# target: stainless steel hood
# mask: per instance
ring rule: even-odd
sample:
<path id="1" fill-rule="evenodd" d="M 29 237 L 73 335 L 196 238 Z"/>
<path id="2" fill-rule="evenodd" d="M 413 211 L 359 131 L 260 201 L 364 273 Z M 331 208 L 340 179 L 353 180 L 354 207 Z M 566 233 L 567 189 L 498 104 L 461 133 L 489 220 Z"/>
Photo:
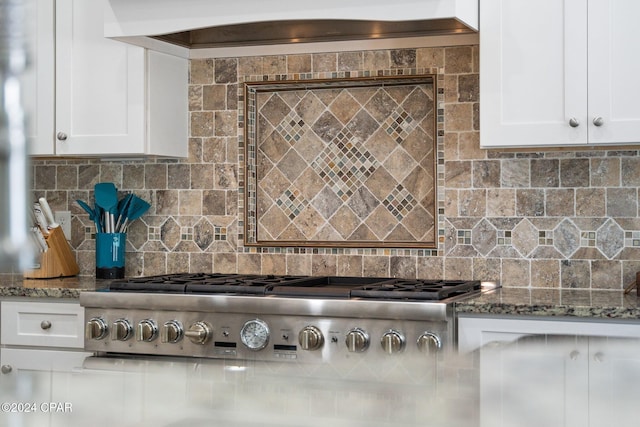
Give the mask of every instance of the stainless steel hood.
<path id="1" fill-rule="evenodd" d="M 105 0 L 105 36 L 156 49 L 177 52 L 184 50 L 225 48 L 248 46 L 285 45 L 304 43 L 319 43 L 354 40 L 370 40 L 475 33 L 478 27 L 478 0 L 368 0 L 326 0 L 319 2 L 280 0 L 234 0 L 225 2 L 208 0 Z"/>

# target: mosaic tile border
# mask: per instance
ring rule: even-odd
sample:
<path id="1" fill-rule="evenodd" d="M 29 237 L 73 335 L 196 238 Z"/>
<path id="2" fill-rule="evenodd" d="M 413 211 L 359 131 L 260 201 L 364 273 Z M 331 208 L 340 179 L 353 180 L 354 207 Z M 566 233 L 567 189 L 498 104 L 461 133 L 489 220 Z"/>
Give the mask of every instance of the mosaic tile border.
<path id="1" fill-rule="evenodd" d="M 241 194 L 240 211 L 242 233 L 238 238 L 245 246 L 288 247 L 320 247 L 373 248 L 377 247 L 404 248 L 416 247 L 430 249 L 429 254 L 437 253 L 441 232 L 443 207 L 440 199 L 432 200 L 431 214 L 433 219 L 431 238 L 427 232 L 420 240 L 385 239 L 347 240 L 269 240 L 259 238 L 258 190 L 259 184 L 257 172 L 260 167 L 257 163 L 258 116 L 260 108 L 258 94 L 294 90 L 312 93 L 313 89 L 374 88 L 398 86 L 419 88 L 427 83 L 433 93 L 434 146 L 425 152 L 433 154 L 430 174 L 434 180 L 433 195 L 442 194 L 438 190 L 442 178 L 438 172 L 437 159 L 443 158 L 443 138 L 438 126 L 442 126 L 442 113 L 443 91 L 438 90 L 438 77 L 435 73 L 419 74 L 415 72 L 407 74 L 395 69 L 396 73 L 379 72 L 375 75 L 386 77 L 341 79 L 329 80 L 323 78 L 301 82 L 296 80 L 254 80 L 250 78 L 243 80 L 239 120 L 243 122 L 239 127 L 239 149 Z M 412 208 L 421 202 L 424 207 L 424 200 L 418 201 L 401 185 L 397 185 L 381 203 L 400 224 Z M 274 199 L 273 206 L 277 205 L 287 219 L 293 221 L 310 202 L 296 196 L 296 188 L 290 187 Z M 398 111 L 393 123 L 388 123 L 391 117 L 385 121 L 387 132 L 398 144 L 416 125 L 407 111 Z M 284 119 L 286 123 L 281 126 L 274 126 L 274 132 L 293 145 L 306 125 L 297 117 L 286 118 L 292 115 L 297 116 L 292 108 Z M 367 177 L 371 169 L 361 173 L 348 182 L 338 175 L 344 171 L 342 167 L 330 169 L 332 159 L 321 159 L 317 166 L 327 175 L 322 179 L 329 184 L 337 179 L 352 184 L 357 184 Z M 349 137 L 346 133 L 342 138 L 347 140 L 344 150 L 348 150 L 348 161 L 358 163 L 358 158 L 366 156 L 364 167 L 371 159 L 357 147 L 350 147 Z M 332 190 L 344 201 L 351 195 L 334 189 Z"/>
<path id="2" fill-rule="evenodd" d="M 239 75 L 237 88 L 238 104 L 238 132 L 237 137 L 238 165 L 238 241 L 237 252 L 251 254 L 261 253 L 276 254 L 362 255 L 377 256 L 439 257 L 444 251 L 446 235 L 445 222 L 444 184 L 445 180 L 444 169 L 444 129 L 445 77 L 443 68 L 432 67 L 430 68 L 404 68 L 343 72 L 337 73 L 333 72 L 275 75 Z M 304 80 L 380 76 L 424 75 L 429 74 L 436 76 L 436 124 L 437 128 L 436 143 L 437 215 L 437 248 L 429 249 L 371 248 L 326 248 L 316 247 L 312 248 L 279 246 L 260 247 L 245 245 L 245 211 L 247 207 L 245 185 L 245 171 L 243 167 L 246 158 L 245 149 L 246 132 L 245 121 L 246 102 L 245 98 L 244 83 L 261 81 Z"/>

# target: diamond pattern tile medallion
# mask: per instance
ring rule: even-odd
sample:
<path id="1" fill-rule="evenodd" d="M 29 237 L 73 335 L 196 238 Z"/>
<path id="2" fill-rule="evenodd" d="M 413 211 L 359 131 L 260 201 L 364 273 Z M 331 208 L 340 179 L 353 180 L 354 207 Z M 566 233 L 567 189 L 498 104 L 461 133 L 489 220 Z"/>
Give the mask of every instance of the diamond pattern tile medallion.
<path id="1" fill-rule="evenodd" d="M 246 176 L 245 245 L 252 246 L 436 247 L 435 152 L 435 120 L 434 77 L 429 75 L 374 78 L 264 82 L 245 82 Z M 419 175 L 421 179 L 407 179 Z"/>

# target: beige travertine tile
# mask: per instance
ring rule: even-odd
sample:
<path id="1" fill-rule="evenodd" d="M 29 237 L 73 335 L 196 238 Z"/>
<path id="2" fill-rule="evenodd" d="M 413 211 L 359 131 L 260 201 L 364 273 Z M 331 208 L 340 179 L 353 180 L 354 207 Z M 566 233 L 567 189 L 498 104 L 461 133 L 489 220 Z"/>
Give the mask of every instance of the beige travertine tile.
<path id="1" fill-rule="evenodd" d="M 576 216 L 583 217 L 603 217 L 606 215 L 605 190 L 602 188 L 576 188 Z"/>
<path id="2" fill-rule="evenodd" d="M 191 131 L 191 136 L 196 137 L 208 137 L 213 136 L 213 123 L 214 117 L 212 112 L 192 112 L 190 115 L 191 119 L 191 123 L 190 127 Z"/>
<path id="3" fill-rule="evenodd" d="M 390 68 L 390 56 L 389 51 L 385 50 L 380 50 L 376 51 L 365 51 L 363 54 L 363 63 L 364 61 L 363 70 L 381 70 Z"/>
<path id="4" fill-rule="evenodd" d="M 198 111 L 203 109 L 203 85 L 190 85 L 188 89 L 188 93 L 189 99 L 188 101 L 189 111 Z"/>
<path id="5" fill-rule="evenodd" d="M 447 47 L 445 50 L 445 74 L 452 74 L 469 73 L 473 72 L 473 61 L 474 53 L 471 46 L 462 46 L 458 47 Z"/>
<path id="6" fill-rule="evenodd" d="M 343 53 L 338 53 L 337 64 L 338 65 L 337 70 L 340 71 L 357 71 L 363 69 L 363 52 L 345 52 Z"/>
<path id="7" fill-rule="evenodd" d="M 473 109 L 472 104 L 447 104 L 445 107 L 445 130 L 450 132 L 463 131 L 469 131 L 473 130 Z"/>
<path id="8" fill-rule="evenodd" d="M 334 255 L 324 255 L 314 254 L 311 258 L 311 275 L 316 276 L 333 276 L 337 275 L 337 257 Z"/>
<path id="9" fill-rule="evenodd" d="M 483 217 L 487 215 L 487 195 L 486 190 L 481 189 L 479 190 L 460 190 L 458 193 L 458 212 L 456 216 Z"/>
<path id="10" fill-rule="evenodd" d="M 312 55 L 312 71 L 316 73 L 335 71 L 337 70 L 337 54 L 333 53 L 317 53 Z"/>
<path id="11" fill-rule="evenodd" d="M 526 287 L 530 286 L 530 278 L 531 260 L 509 259 L 502 259 L 502 272 L 500 280 L 503 287 Z"/>
<path id="12" fill-rule="evenodd" d="M 312 71 L 311 62 L 311 54 L 300 54 L 298 55 L 291 55 L 287 56 L 287 74 L 298 74 L 309 73 Z"/>
<path id="13" fill-rule="evenodd" d="M 261 75 L 265 74 L 263 68 L 263 57 L 242 57 L 238 59 L 238 75 L 243 76 L 248 76 Z"/>
<path id="14" fill-rule="evenodd" d="M 390 277 L 390 261 L 389 257 L 383 256 L 364 256 L 363 259 L 363 276 L 368 277 Z"/>
<path id="15" fill-rule="evenodd" d="M 237 272 L 241 274 L 259 274 L 261 271 L 261 255 L 256 253 L 240 253 L 237 257 Z"/>
<path id="16" fill-rule="evenodd" d="M 190 189 L 191 173 L 191 164 L 168 164 L 167 167 L 167 181 L 169 189 Z"/>
<path id="17" fill-rule="evenodd" d="M 286 74 L 287 70 L 287 63 L 285 55 L 276 55 L 272 56 L 265 56 L 263 59 L 263 65 L 264 69 L 263 74 L 270 75 L 277 75 Z"/>
<path id="18" fill-rule="evenodd" d="M 237 253 L 213 253 L 213 266 L 215 272 L 226 273 L 237 273 Z"/>
<path id="19" fill-rule="evenodd" d="M 619 186 L 621 183 L 620 177 L 621 171 L 621 158 L 595 158 L 591 159 L 591 174 L 590 178 L 592 187 L 612 187 Z"/>
<path id="20" fill-rule="evenodd" d="M 535 259 L 531 261 L 531 287 L 556 288 L 560 287 L 560 262 L 557 260 L 541 260 Z"/>
<path id="21" fill-rule="evenodd" d="M 545 212 L 547 216 L 573 216 L 575 213 L 574 205 L 575 193 L 574 189 L 546 189 L 546 199 Z"/>
<path id="22" fill-rule="evenodd" d="M 459 137 L 458 148 L 458 158 L 461 160 L 482 160 L 486 158 L 486 150 L 480 148 L 479 138 L 480 140 L 480 133 L 476 131 L 472 131 L 470 132 L 462 132 L 458 133 Z"/>
<path id="23" fill-rule="evenodd" d="M 179 211 L 180 215 L 202 215 L 202 191 L 198 190 L 179 190 Z"/>
<path id="24" fill-rule="evenodd" d="M 261 263 L 262 269 L 262 274 L 284 275 L 287 273 L 286 268 L 286 263 L 285 256 L 281 254 L 262 254 L 262 259 Z"/>
<path id="25" fill-rule="evenodd" d="M 190 61 L 190 84 L 209 84 L 213 83 L 213 59 L 198 59 Z"/>
<path id="26" fill-rule="evenodd" d="M 390 52 L 391 68 L 415 68 L 416 64 L 416 53 L 415 49 L 392 49 Z"/>
<path id="27" fill-rule="evenodd" d="M 363 275 L 363 256 L 359 255 L 343 255 L 338 257 L 337 258 L 337 275 L 341 276 L 345 276 L 358 277 Z"/>
<path id="28" fill-rule="evenodd" d="M 286 254 L 286 258 L 287 272 L 288 275 L 311 275 L 312 270 L 311 267 L 311 255 L 295 254 Z"/>
<path id="29" fill-rule="evenodd" d="M 201 87 L 200 94 L 201 99 L 199 104 L 202 106 L 198 109 L 207 110 L 226 110 L 226 87 L 223 85 L 206 85 Z M 192 110 L 196 110 L 195 108 Z"/>
<path id="30" fill-rule="evenodd" d="M 431 68 L 433 67 L 440 68 L 444 67 L 444 48 L 439 48 L 420 48 L 416 50 L 417 66 L 419 68 Z"/>
<path id="31" fill-rule="evenodd" d="M 215 83 L 232 83 L 237 82 L 237 66 L 238 62 L 236 58 L 216 58 L 214 61 L 214 79 Z"/>
<path id="32" fill-rule="evenodd" d="M 145 188 L 150 189 L 165 189 L 168 187 L 167 176 L 167 164 L 145 164 Z"/>
<path id="33" fill-rule="evenodd" d="M 492 217 L 509 217 L 515 215 L 515 190 L 511 189 L 487 189 L 487 216 Z"/>

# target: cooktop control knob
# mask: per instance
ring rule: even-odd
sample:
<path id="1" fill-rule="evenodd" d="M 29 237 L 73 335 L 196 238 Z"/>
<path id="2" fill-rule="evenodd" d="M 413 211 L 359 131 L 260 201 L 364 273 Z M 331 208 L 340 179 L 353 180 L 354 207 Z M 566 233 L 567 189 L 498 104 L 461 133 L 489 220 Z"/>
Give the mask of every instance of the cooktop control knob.
<path id="1" fill-rule="evenodd" d="M 324 342 L 324 338 L 322 333 L 317 327 L 313 326 L 306 326 L 300 331 L 299 336 L 299 344 L 303 350 L 314 351 L 319 349 L 323 346 Z"/>
<path id="2" fill-rule="evenodd" d="M 190 326 L 183 334 L 190 339 L 193 343 L 200 344 L 205 344 L 212 338 L 213 332 L 212 326 L 206 322 L 202 321 L 197 321 Z"/>
<path id="3" fill-rule="evenodd" d="M 349 331 L 346 335 L 346 340 L 345 340 L 348 351 L 353 352 L 364 352 L 369 346 L 370 341 L 369 336 L 365 331 L 359 328 L 354 328 Z"/>
<path id="4" fill-rule="evenodd" d="M 418 338 L 417 343 L 418 349 L 425 354 L 434 354 L 441 349 L 442 345 L 440 338 L 435 333 L 429 332 L 425 332 Z"/>
<path id="5" fill-rule="evenodd" d="M 182 339 L 184 335 L 184 331 L 182 327 L 181 323 L 175 320 L 171 320 L 164 323 L 160 334 L 161 342 L 166 343 L 174 343 L 178 342 Z"/>
<path id="6" fill-rule="evenodd" d="M 404 335 L 400 332 L 392 329 L 387 332 L 382 336 L 381 341 L 381 345 L 386 354 L 393 354 L 401 352 L 405 346 L 405 339 Z"/>
<path id="7" fill-rule="evenodd" d="M 129 339 L 133 334 L 133 328 L 131 324 L 127 319 L 121 318 L 114 321 L 111 331 L 111 340 L 125 341 Z"/>
<path id="8" fill-rule="evenodd" d="M 150 319 L 144 319 L 138 323 L 137 332 L 137 340 L 140 341 L 150 342 L 156 339 L 158 335 L 158 328 L 156 322 Z"/>
<path id="9" fill-rule="evenodd" d="M 108 334 L 108 326 L 106 322 L 102 318 L 94 317 L 88 321 L 85 327 L 85 338 L 88 340 L 101 340 L 105 338 Z"/>

